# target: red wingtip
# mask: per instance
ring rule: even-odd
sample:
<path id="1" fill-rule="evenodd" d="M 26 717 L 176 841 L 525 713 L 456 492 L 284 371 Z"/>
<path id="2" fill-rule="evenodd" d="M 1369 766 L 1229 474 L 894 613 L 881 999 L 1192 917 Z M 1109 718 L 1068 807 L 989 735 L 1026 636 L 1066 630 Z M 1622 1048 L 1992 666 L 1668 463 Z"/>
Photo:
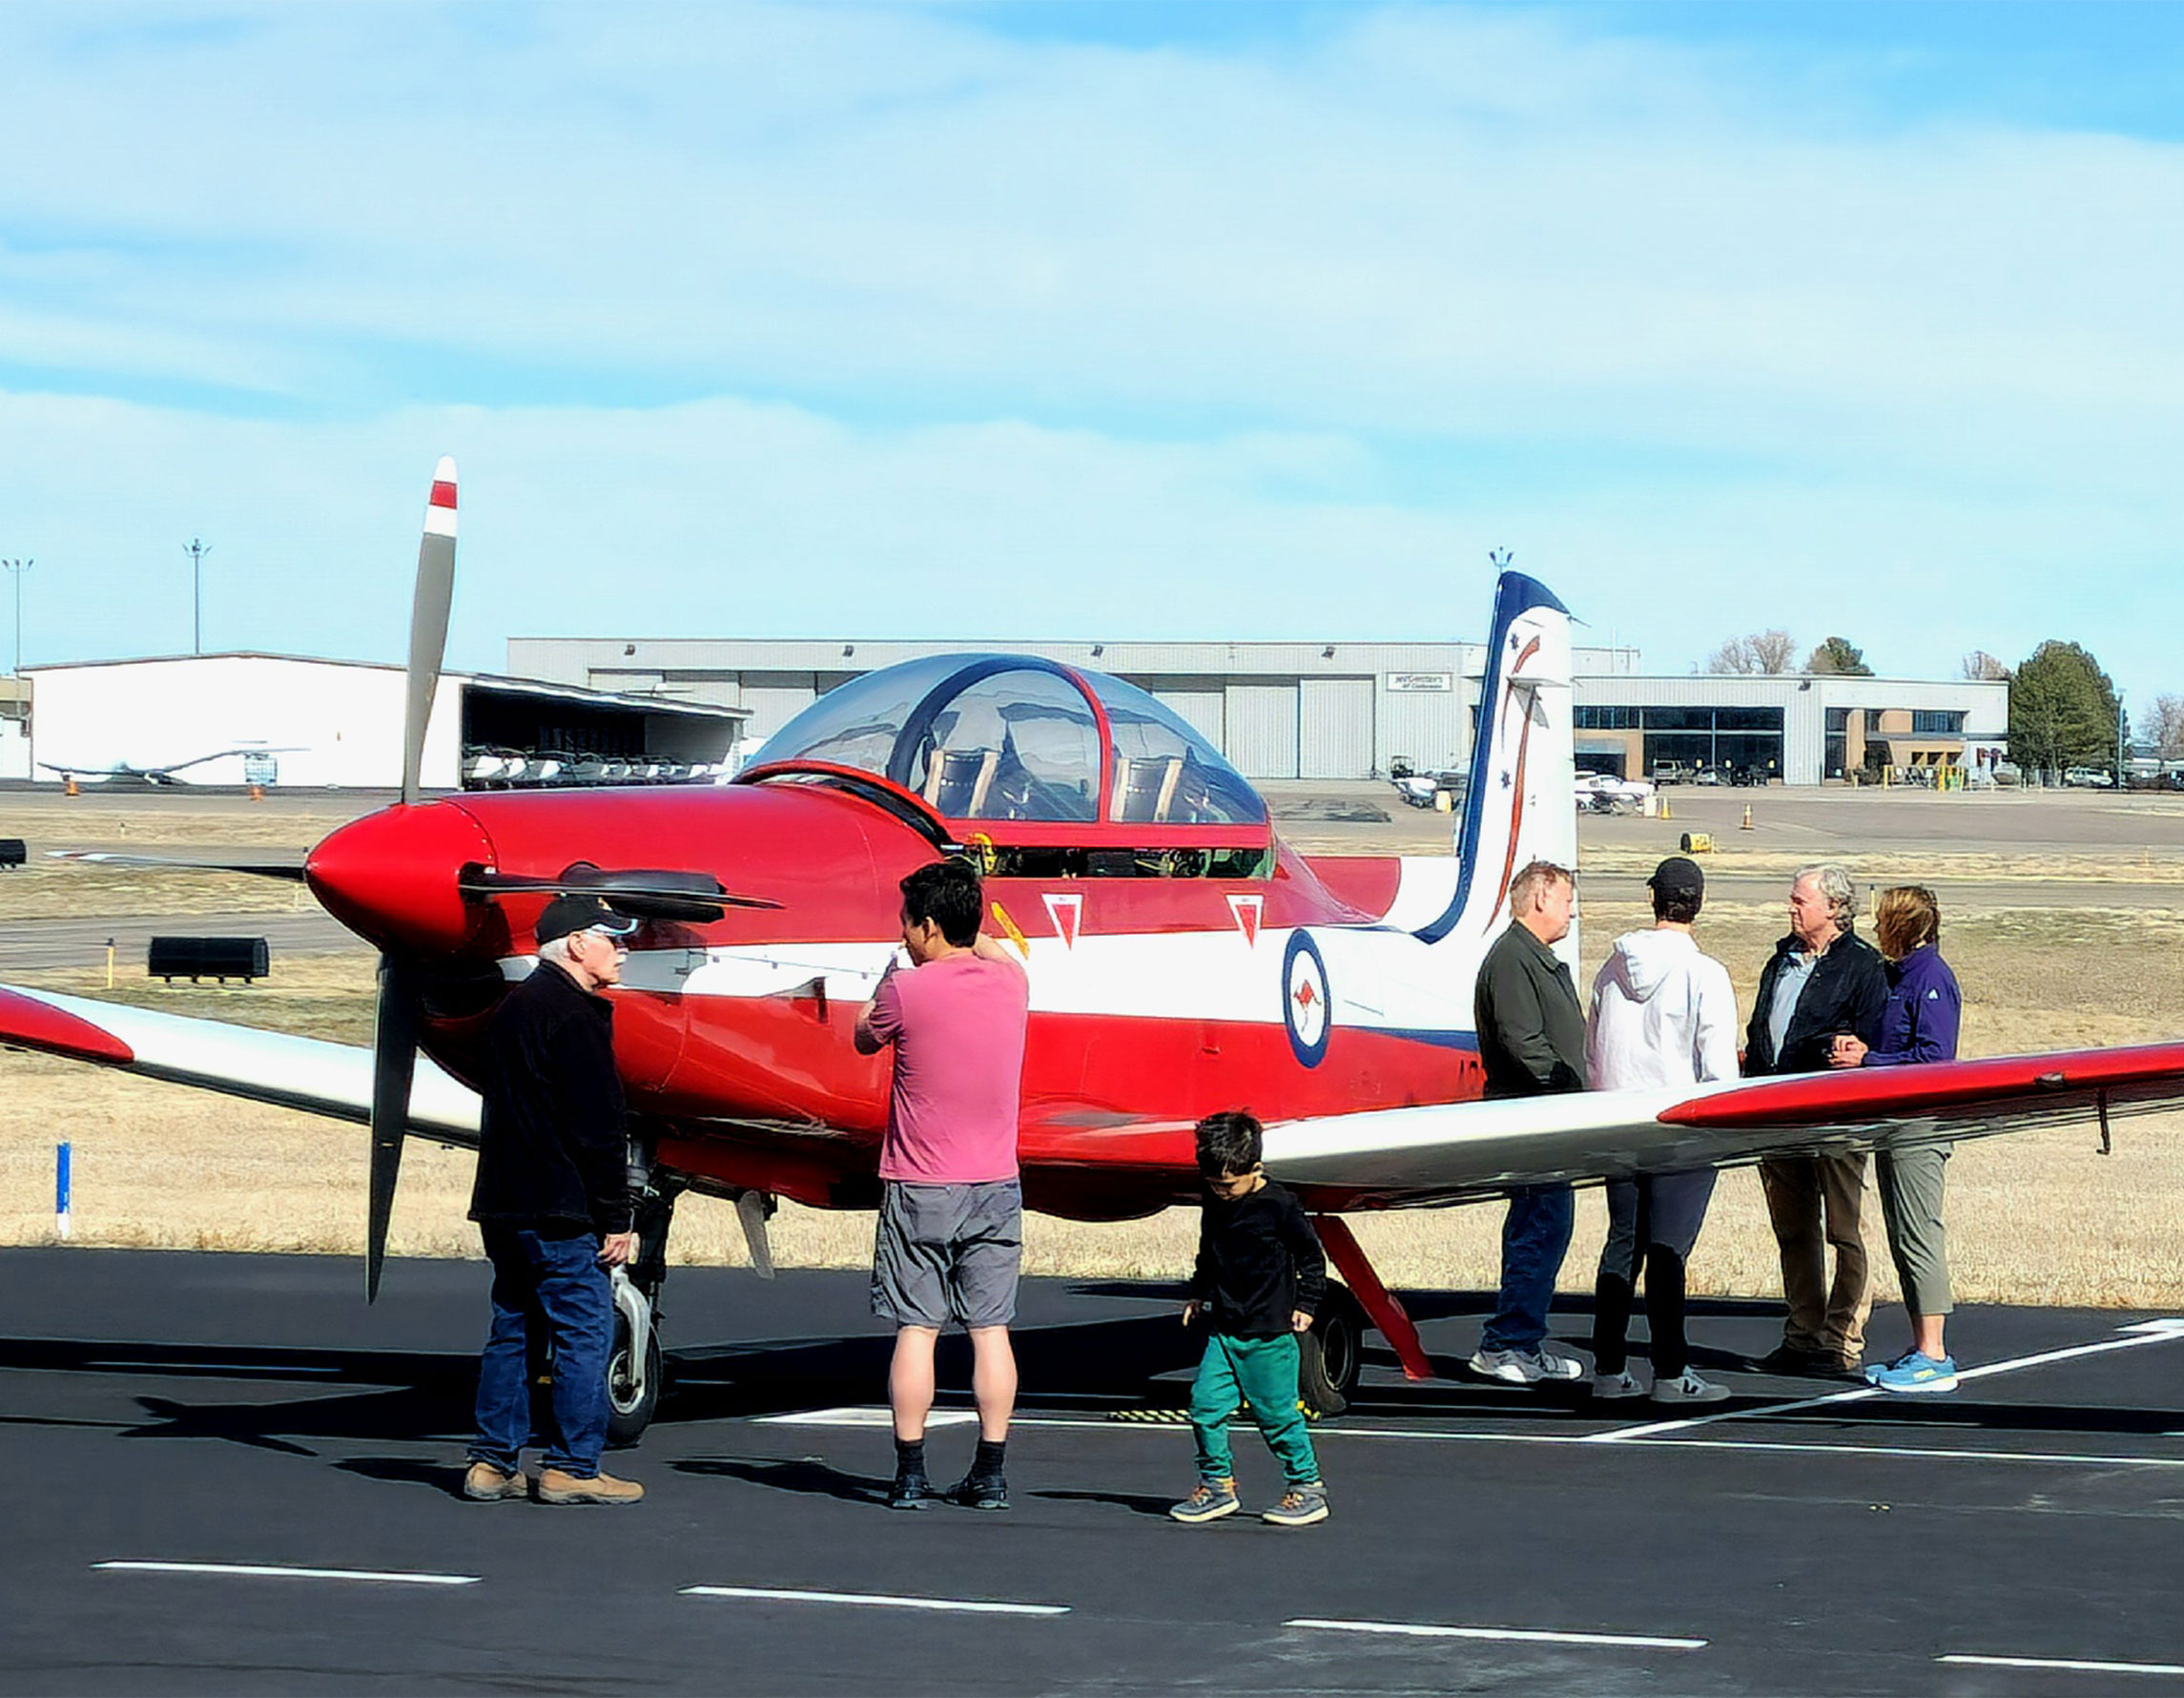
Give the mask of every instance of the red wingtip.
<path id="1" fill-rule="evenodd" d="M 125 1042 L 89 1022 L 31 996 L 0 988 L 0 1041 L 84 1061 L 127 1066 L 134 1061 L 134 1052 Z"/>
<path id="2" fill-rule="evenodd" d="M 430 506 L 452 509 L 457 507 L 457 478 L 455 463 L 452 458 L 443 456 L 439 461 L 435 471 L 429 501 Z"/>

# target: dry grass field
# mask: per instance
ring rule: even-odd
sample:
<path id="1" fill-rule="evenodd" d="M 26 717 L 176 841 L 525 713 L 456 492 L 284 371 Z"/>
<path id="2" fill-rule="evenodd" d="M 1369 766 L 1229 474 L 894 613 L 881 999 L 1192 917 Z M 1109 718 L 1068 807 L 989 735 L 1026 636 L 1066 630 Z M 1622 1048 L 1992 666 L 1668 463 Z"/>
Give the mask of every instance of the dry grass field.
<path id="1" fill-rule="evenodd" d="M 0 1081 L 12 1108 L 0 1130 L 0 1242 L 51 1241 L 53 1145 L 73 1144 L 77 1243 L 358 1253 L 364 1213 L 364 1137 L 356 1128 L 31 1056 L 0 1052 Z M 1862 883 L 1919 875 L 1998 892 L 1974 910 L 1946 912 L 1945 947 L 1967 989 L 1966 1053 L 1973 1055 L 2147 1041 L 2184 1030 L 2184 902 L 2152 911 L 2083 905 L 2091 886 L 2179 882 L 2178 858 L 2132 848 L 2032 855 L 1968 848 L 1945 857 L 1882 853 L 1851 861 Z M 1949 1214 L 1959 1294 L 1967 1300 L 2153 1307 L 2184 1302 L 2184 1116 L 2120 1122 L 2113 1156 L 2096 1155 L 2092 1132 L 1968 1143 L 1951 1165 Z M 278 959 L 274 980 L 256 988 L 170 987 L 125 978 L 113 995 L 134 1003 L 364 1043 L 369 1038 L 372 957 L 361 952 Z M 216 901 L 196 879 L 59 865 L 0 883 L 0 919 L 72 913 L 177 912 L 287 905 L 296 890 L 264 880 L 223 880 Z M 1495 1280 L 1498 1208 L 1361 1217 L 1357 1231 L 1392 1285 L 1480 1289 Z M 1144 1222 L 1095 1227 L 1036 1218 L 1026 1231 L 1033 1272 L 1098 1276 L 1169 1276 L 1187 1266 L 1196 1216 L 1181 1211 Z M 464 1217 L 471 1158 L 413 1143 L 392 1228 L 396 1254 L 469 1255 L 476 1242 Z M 1753 1173 L 1727 1174 L 1692 1268 L 1696 1291 L 1758 1295 L 1776 1289 L 1773 1250 Z M 775 1253 L 784 1265 L 855 1266 L 869 1257 L 870 1216 L 834 1216 L 786 1206 L 775 1222 Z M 1701 921 L 1701 943 L 1728 963 L 1746 1008 L 1760 963 L 1783 923 L 1776 903 L 1721 901 Z M 678 1215 L 673 1253 L 681 1263 L 738 1263 L 744 1253 L 731 1211 L 691 1198 Z M 1593 900 L 1583 910 L 1588 971 L 1617 932 L 1643 920 L 1636 905 Z M 97 823 L 111 842 L 126 822 L 142 841 L 205 840 L 203 818 L 174 825 L 116 808 Z M 1565 1283 L 1587 1288 L 1602 1224 L 1597 1192 L 1584 1196 Z M 340 818 L 239 815 L 269 845 L 306 842 Z M 1757 843 L 1736 859 L 1739 873 L 1789 873 L 1809 852 Z M 1618 874 L 1649 868 L 1658 848 L 1588 848 L 1588 869 Z M 23 976 L 31 983 L 103 996 L 103 974 L 88 970 Z M 1875 1208 L 1873 1253 L 1884 1294 L 1893 1294 Z M 69 908 L 47 906 L 32 891 L 64 892 Z M 2067 884 L 2071 905 L 2049 905 Z"/>

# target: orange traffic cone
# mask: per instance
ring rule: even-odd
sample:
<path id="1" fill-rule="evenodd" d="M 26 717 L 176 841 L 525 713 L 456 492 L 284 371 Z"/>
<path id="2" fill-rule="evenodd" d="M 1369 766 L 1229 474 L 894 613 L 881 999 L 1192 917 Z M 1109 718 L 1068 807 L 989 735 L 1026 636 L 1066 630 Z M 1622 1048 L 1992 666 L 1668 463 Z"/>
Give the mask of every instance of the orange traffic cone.
<path id="1" fill-rule="evenodd" d="M 1747 831 L 1754 830 L 1752 807 L 1748 801 L 1743 808 L 1741 830 Z"/>
<path id="2" fill-rule="evenodd" d="M 79 793 L 77 784 L 72 775 L 65 778 L 65 796 L 70 797 L 76 797 Z"/>
<path id="3" fill-rule="evenodd" d="M 249 788 L 249 800 L 261 803 L 264 799 L 264 793 L 261 785 L 254 783 Z M 1749 811 L 1747 807 L 1747 828 L 1749 823 L 1748 817 Z"/>

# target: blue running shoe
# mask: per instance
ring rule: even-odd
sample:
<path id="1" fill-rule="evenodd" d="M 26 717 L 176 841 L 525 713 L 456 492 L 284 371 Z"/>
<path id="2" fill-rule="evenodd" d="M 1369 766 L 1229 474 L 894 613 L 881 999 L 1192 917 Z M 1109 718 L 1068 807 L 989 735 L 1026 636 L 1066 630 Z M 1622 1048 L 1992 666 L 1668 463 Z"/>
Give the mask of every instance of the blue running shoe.
<path id="1" fill-rule="evenodd" d="M 1947 1394 L 1958 1389 L 1958 1373 L 1953 1357 L 1931 1358 L 1914 1349 L 1889 1364 L 1868 1367 L 1865 1373 L 1868 1383 L 1886 1392 L 1905 1395 Z"/>

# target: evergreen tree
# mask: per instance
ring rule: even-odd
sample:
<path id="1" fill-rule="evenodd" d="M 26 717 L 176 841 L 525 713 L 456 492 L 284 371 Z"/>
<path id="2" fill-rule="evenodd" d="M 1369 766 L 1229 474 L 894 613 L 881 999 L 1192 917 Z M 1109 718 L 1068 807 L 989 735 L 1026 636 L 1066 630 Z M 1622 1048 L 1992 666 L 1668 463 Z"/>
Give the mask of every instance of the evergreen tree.
<path id="1" fill-rule="evenodd" d="M 1872 669 L 1865 663 L 1862 650 L 1844 637 L 1831 635 L 1823 640 L 1808 656 L 1804 670 L 1812 673 L 1872 676 Z"/>
<path id="2" fill-rule="evenodd" d="M 2009 748 L 2011 759 L 2025 771 L 2040 770 L 2055 777 L 2071 765 L 2111 765 L 2114 759 L 2120 703 L 2112 683 L 2092 655 L 2077 643 L 2051 640 L 2042 643 L 2012 675 L 2009 695 Z"/>

